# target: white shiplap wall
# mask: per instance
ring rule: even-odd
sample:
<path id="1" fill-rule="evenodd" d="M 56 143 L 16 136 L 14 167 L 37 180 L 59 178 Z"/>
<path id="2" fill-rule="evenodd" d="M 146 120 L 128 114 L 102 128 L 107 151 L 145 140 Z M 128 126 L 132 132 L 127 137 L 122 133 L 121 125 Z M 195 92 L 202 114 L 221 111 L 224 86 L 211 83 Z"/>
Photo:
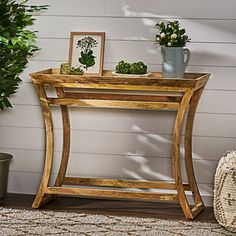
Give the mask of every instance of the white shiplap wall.
<path id="1" fill-rule="evenodd" d="M 226 2 L 218 0 L 199 1 L 189 0 L 176 1 L 166 0 L 90 0 L 84 1 L 72 0 L 68 1 L 58 0 L 39 0 L 36 4 L 47 4 L 51 5 L 48 10 L 35 16 L 36 20 L 33 29 L 38 31 L 38 46 L 42 49 L 31 58 L 28 67 L 22 75 L 23 82 L 17 95 L 11 98 L 15 108 L 0 113 L 0 151 L 15 154 L 10 166 L 9 185 L 8 191 L 22 193 L 35 193 L 39 184 L 43 166 L 43 160 L 45 147 L 43 123 L 41 111 L 35 90 L 28 76 L 30 72 L 52 67 L 58 67 L 61 62 L 67 60 L 69 44 L 69 32 L 74 31 L 106 31 L 105 58 L 105 69 L 112 69 L 117 62 L 122 59 L 130 61 L 144 60 L 149 66 L 150 70 L 160 70 L 162 61 L 160 50 L 153 42 L 157 31 L 154 26 L 157 20 L 179 19 L 181 25 L 185 27 L 192 40 L 187 46 L 191 51 L 191 60 L 187 71 L 200 72 L 210 72 L 212 75 L 200 102 L 195 121 L 193 142 L 194 162 L 197 179 L 202 194 L 207 205 L 211 204 L 212 199 L 213 181 L 215 170 L 218 160 L 225 151 L 236 148 L 236 107 L 233 102 L 236 98 L 236 21 L 235 16 L 236 0 L 230 0 Z M 68 174 L 75 175 L 101 177 L 154 179 L 167 180 L 171 179 L 171 168 L 170 164 L 171 132 L 175 114 L 171 112 L 158 112 L 94 109 L 79 109 L 73 108 L 71 112 L 71 117 L 73 130 L 72 137 L 71 157 Z M 55 144 L 55 164 L 53 171 L 55 177 L 60 159 L 62 126 L 59 110 L 55 108 L 54 115 L 56 139 Z M 35 4 L 33 0 L 29 2 Z"/>

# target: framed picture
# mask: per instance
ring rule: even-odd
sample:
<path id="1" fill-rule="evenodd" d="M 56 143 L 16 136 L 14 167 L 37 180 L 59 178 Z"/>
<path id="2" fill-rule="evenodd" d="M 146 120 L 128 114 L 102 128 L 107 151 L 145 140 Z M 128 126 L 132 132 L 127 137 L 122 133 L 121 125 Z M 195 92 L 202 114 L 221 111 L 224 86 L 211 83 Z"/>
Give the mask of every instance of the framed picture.
<path id="1" fill-rule="evenodd" d="M 69 63 L 74 67 L 80 67 L 84 70 L 84 74 L 93 74 L 102 75 L 104 59 L 104 51 L 105 33 L 103 32 L 71 32 L 70 37 L 69 59 Z"/>

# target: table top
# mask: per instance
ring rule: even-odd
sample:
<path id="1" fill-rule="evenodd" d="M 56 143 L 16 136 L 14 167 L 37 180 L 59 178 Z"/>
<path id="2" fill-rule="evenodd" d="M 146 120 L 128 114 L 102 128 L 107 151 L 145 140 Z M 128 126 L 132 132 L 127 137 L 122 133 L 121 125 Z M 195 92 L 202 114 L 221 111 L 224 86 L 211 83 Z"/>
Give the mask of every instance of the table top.
<path id="1" fill-rule="evenodd" d="M 187 88 L 191 88 L 195 90 L 204 86 L 206 83 L 210 75 L 209 73 L 185 73 L 184 78 L 163 78 L 161 72 L 151 72 L 151 75 L 147 77 L 138 77 L 113 75 L 111 71 L 103 71 L 103 75 L 61 75 L 58 68 L 52 68 L 45 70 L 41 71 L 32 73 L 30 75 L 34 83 L 38 84 L 51 86 L 56 87 L 91 88 L 91 87 L 104 89 L 105 88 L 115 89 L 116 88 L 122 89 L 131 87 L 134 89 L 142 90 L 141 89 L 147 90 L 154 89 L 158 87 L 173 87 L 180 91 Z"/>

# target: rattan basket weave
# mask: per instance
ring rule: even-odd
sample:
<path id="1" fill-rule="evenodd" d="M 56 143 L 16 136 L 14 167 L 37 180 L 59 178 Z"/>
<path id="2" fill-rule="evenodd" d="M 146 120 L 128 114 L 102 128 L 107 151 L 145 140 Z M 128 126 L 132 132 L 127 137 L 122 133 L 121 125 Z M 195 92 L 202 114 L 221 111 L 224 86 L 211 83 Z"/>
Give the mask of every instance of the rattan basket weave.
<path id="1" fill-rule="evenodd" d="M 217 220 L 220 224 L 226 228 L 231 231 L 236 232 L 236 151 L 230 151 L 225 154 L 220 160 L 217 167 L 215 176 L 214 195 L 214 210 L 215 216 Z"/>

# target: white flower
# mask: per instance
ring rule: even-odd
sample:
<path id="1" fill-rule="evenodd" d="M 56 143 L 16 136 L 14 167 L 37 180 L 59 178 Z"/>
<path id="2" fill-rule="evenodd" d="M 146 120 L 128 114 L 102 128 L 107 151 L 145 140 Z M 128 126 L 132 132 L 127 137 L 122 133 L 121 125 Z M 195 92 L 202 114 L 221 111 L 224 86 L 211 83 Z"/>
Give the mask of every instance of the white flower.
<path id="1" fill-rule="evenodd" d="M 171 35 L 171 39 L 176 39 L 177 37 L 177 33 L 176 35 L 175 33 Z"/>
<path id="2" fill-rule="evenodd" d="M 169 43 L 166 45 L 171 46 L 171 42 L 167 42 Z"/>
<path id="3" fill-rule="evenodd" d="M 166 36 L 164 32 L 160 34 L 161 39 L 162 38 L 166 38 L 164 37 Z"/>

